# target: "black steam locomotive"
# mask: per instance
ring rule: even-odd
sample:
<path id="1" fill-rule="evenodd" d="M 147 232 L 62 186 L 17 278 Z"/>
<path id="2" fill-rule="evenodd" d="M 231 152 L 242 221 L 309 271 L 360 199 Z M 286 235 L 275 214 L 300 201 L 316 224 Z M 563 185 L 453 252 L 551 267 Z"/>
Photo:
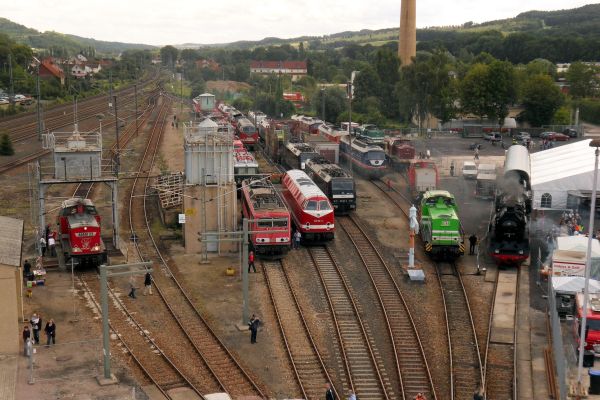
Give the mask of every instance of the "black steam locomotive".
<path id="1" fill-rule="evenodd" d="M 489 229 L 489 245 L 488 250 L 490 255 L 498 265 L 519 265 L 529 257 L 529 235 L 528 226 L 531 209 L 530 163 L 528 150 L 524 146 L 514 145 L 507 150 L 504 168 L 504 176 L 501 182 L 496 196 L 494 212 L 491 218 Z"/>

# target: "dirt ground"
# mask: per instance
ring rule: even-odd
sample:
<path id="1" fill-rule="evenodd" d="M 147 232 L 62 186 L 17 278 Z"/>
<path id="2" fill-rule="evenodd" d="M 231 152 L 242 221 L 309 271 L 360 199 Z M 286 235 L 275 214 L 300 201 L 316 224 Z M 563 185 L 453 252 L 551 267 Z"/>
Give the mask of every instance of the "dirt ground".
<path id="1" fill-rule="evenodd" d="M 251 86 L 248 84 L 243 82 L 231 81 L 206 81 L 206 87 L 207 91 L 232 92 L 237 92 L 243 90 L 248 90 Z"/>

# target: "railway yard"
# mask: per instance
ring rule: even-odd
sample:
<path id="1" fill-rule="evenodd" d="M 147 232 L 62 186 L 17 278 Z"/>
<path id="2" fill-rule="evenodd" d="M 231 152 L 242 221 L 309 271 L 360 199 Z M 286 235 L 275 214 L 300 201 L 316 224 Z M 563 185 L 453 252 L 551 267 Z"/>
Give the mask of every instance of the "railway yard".
<path id="1" fill-rule="evenodd" d="M 263 321 L 255 344 L 250 344 L 250 334 L 242 317 L 242 280 L 239 273 L 240 255 L 236 252 L 208 256 L 185 253 L 181 239 L 161 223 L 152 177 L 163 171 L 183 171 L 183 126 L 170 123 L 194 118 L 190 109 L 179 115 L 179 103 L 161 91 L 154 77 L 137 86 L 138 119 L 131 88 L 119 92 L 119 114 L 125 120 L 118 149 L 115 142 L 114 119 L 107 110 L 106 97 L 89 99 L 79 106 L 79 131 L 96 130 L 98 113 L 107 116 L 102 124 L 104 147 L 120 154 L 121 179 L 119 185 L 121 253 L 109 248 L 111 265 L 152 261 L 154 294 L 127 297 L 130 286 L 143 287 L 143 278 L 114 277 L 109 280 L 110 347 L 117 385 L 99 386 L 95 377 L 102 375 L 100 287 L 96 269 L 76 269 L 73 275 L 61 258 L 48 260 L 46 285 L 34 288 L 32 297 L 25 297 L 23 314 L 27 319 L 34 311 L 58 324 L 58 346 L 36 348 L 35 367 L 28 371 L 26 356 L 19 358 L 15 390 L 17 399 L 96 398 L 200 399 L 210 393 L 226 392 L 234 399 L 277 398 L 323 398 L 328 381 L 340 399 L 354 391 L 361 399 L 413 399 L 420 392 L 428 399 L 471 399 L 475 390 L 485 390 L 489 399 L 550 399 L 543 354 L 548 342 L 544 312 L 530 305 L 530 298 L 541 297 L 534 272 L 525 265 L 518 269 L 500 269 L 484 255 L 464 255 L 451 263 L 429 259 L 418 236 L 415 241 L 415 263 L 424 271 L 424 283 L 408 279 L 409 211 L 411 204 L 406 174 L 390 170 L 380 179 L 368 180 L 355 175 L 357 199 L 355 212 L 336 218 L 336 239 L 323 244 L 301 246 L 280 260 L 257 259 L 257 273 L 249 273 L 249 310 Z M 24 259 L 35 258 L 37 238 L 31 213 L 27 163 L 49 152 L 36 139 L 36 124 L 24 118 L 0 122 L 12 135 L 17 154 L 0 164 L 2 188 L 0 200 L 5 216 L 25 219 Z M 472 159 L 471 140 L 450 136 L 415 140 L 416 151 L 430 151 L 440 170 L 440 187 L 455 194 L 465 235 L 486 236 L 492 201 L 474 198 L 475 183 L 450 174 L 450 165 Z M 106 186 L 53 185 L 47 193 L 46 211 L 58 208 L 63 199 L 81 194 L 94 200 L 101 215 L 111 214 Z M 72 131 L 74 116 L 62 108 L 46 115 L 47 130 Z M 498 146 L 481 149 L 481 162 L 502 164 L 504 151 Z M 104 232 L 113 230 L 110 218 L 102 218 Z M 260 165 L 268 164 L 260 150 L 255 152 Z"/>

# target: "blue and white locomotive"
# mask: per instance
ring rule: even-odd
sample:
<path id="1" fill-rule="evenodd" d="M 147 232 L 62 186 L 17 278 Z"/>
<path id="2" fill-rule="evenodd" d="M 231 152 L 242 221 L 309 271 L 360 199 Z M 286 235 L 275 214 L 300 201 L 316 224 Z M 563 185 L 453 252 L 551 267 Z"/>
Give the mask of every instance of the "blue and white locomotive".
<path id="1" fill-rule="evenodd" d="M 341 138 L 340 143 L 340 151 L 341 155 L 346 161 L 351 160 L 354 170 L 369 179 L 374 179 L 382 177 L 387 169 L 386 155 L 381 146 L 367 144 L 360 140 L 346 136 Z"/>

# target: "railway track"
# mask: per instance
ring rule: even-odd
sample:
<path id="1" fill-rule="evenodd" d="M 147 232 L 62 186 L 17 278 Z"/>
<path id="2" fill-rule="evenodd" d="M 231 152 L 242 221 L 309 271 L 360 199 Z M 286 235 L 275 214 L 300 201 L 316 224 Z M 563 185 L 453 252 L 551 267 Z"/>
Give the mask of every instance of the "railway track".
<path id="1" fill-rule="evenodd" d="M 436 399 L 437 397 L 421 341 L 409 309 L 400 290 L 383 258 L 366 233 L 352 216 L 337 217 L 338 226 L 342 227 L 355 246 L 372 282 L 383 310 L 394 352 L 394 359 L 399 377 L 401 398 L 408 400 L 413 398 L 419 393 L 423 393 L 429 399 Z"/>
<path id="2" fill-rule="evenodd" d="M 142 179 L 138 177 L 133 180 L 129 203 L 129 220 L 131 236 L 135 238 L 135 248 L 140 261 L 154 261 L 155 269 L 153 280 L 156 288 L 160 295 L 160 306 L 168 317 L 176 320 L 179 328 L 163 339 L 167 342 L 173 341 L 172 335 L 186 335 L 191 345 L 202 357 L 206 365 L 207 370 L 203 371 L 202 375 L 211 376 L 218 381 L 221 388 L 233 397 L 252 396 L 265 397 L 264 393 L 220 340 L 195 307 L 190 298 L 172 273 L 169 265 L 159 250 L 151 231 L 151 220 L 147 207 L 146 197 L 150 180 L 149 176 Z M 138 172 L 151 171 L 154 163 L 165 122 L 166 110 L 164 106 L 158 119 L 159 128 L 151 134 L 148 145 L 139 166 Z M 181 347 L 175 346 L 170 350 L 181 353 Z M 170 99 L 167 104 L 171 104 Z"/>
<path id="3" fill-rule="evenodd" d="M 437 262 L 436 267 L 436 272 L 442 295 L 447 328 L 450 359 L 450 369 L 451 399 L 472 399 L 473 393 L 483 382 L 483 371 L 478 342 L 470 306 L 460 273 L 454 263 L 447 263 Z"/>
<path id="4" fill-rule="evenodd" d="M 263 272 L 286 349 L 304 399 L 314 399 L 321 398 L 325 383 L 330 382 L 337 398 L 343 398 L 339 395 L 343 392 L 336 389 L 310 332 L 297 298 L 288 278 L 284 261 L 262 261 Z"/>
<path id="5" fill-rule="evenodd" d="M 0 173 L 3 173 L 21 166 L 47 155 L 51 153 L 51 150 L 42 148 L 43 149 L 38 149 L 31 153 L 12 161 L 0 165 Z M 32 138 L 37 137 L 37 132 L 21 137 L 17 137 L 16 140 L 24 140 Z M 73 121 L 71 121 L 60 126 L 61 127 L 72 125 Z M 106 127 L 112 125 L 115 121 L 111 121 L 103 126 Z M 147 101 L 157 92 L 153 92 L 149 94 Z M 93 117 L 97 114 L 99 110 L 93 113 Z M 142 110 L 142 115 L 147 111 Z M 67 118 L 63 116 L 59 118 Z M 131 126 L 132 124 L 128 125 Z"/>
<path id="6" fill-rule="evenodd" d="M 340 344 L 343 361 L 351 390 L 353 390 L 361 400 L 368 399 L 378 400 L 395 398 L 391 386 L 383 372 L 382 362 L 374 347 L 373 342 L 363 322 L 355 299 L 333 256 L 326 247 L 310 247 L 309 252 L 321 280 L 329 305 L 334 323 L 334 328 Z"/>
<path id="7" fill-rule="evenodd" d="M 134 315 L 130 312 L 113 290 L 109 288 L 109 312 L 112 317 L 109 321 L 109 327 L 147 378 L 151 381 L 166 398 L 176 400 L 168 393 L 173 389 L 188 387 L 202 398 L 201 389 L 192 381 L 186 378 L 185 373 L 176 366 L 174 360 L 170 359 L 142 325 L 137 322 Z M 96 296 L 100 291 L 100 286 L 97 274 L 81 273 L 78 277 L 88 297 L 92 302 L 98 313 L 101 314 L 101 309 Z"/>
<path id="8" fill-rule="evenodd" d="M 498 337 L 494 338 L 493 325 L 493 320 L 495 312 L 496 299 L 500 296 L 504 297 L 511 294 L 509 292 L 503 293 L 499 292 L 501 283 L 510 277 L 507 276 L 516 271 L 509 270 L 507 271 L 502 270 L 498 270 L 498 275 L 495 283 L 494 294 L 490 308 L 490 316 L 488 328 L 487 345 L 484 360 L 484 388 L 487 399 L 517 399 L 518 392 L 516 371 L 517 353 L 516 339 L 517 331 L 517 315 L 518 293 L 518 271 L 517 273 L 514 297 L 513 329 L 511 334 L 503 339 Z M 503 310 L 509 313 L 511 310 Z"/>

